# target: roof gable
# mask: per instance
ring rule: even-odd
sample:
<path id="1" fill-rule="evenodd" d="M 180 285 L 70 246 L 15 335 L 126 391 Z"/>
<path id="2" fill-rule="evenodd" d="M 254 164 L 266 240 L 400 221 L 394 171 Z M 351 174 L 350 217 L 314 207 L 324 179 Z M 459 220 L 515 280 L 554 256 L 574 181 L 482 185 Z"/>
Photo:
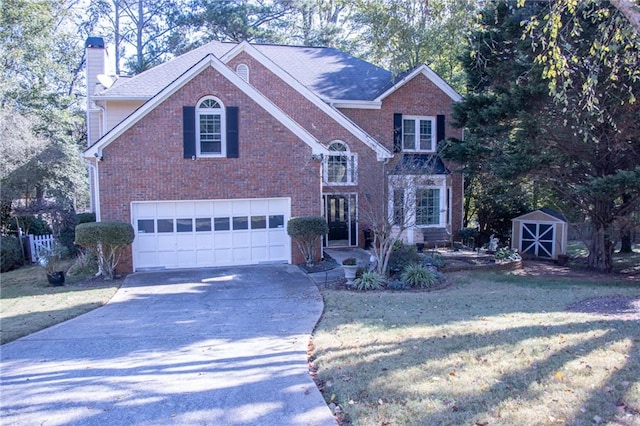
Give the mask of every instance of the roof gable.
<path id="1" fill-rule="evenodd" d="M 378 161 L 393 157 L 392 153 L 345 115 L 334 107 L 328 104 L 315 93 L 295 78 L 252 45 L 245 41 L 239 44 L 223 56 L 220 60 L 228 62 L 242 52 L 246 53 L 268 69 L 302 95 L 319 109 L 376 152 Z"/>
<path id="2" fill-rule="evenodd" d="M 272 115 L 304 142 L 311 147 L 313 154 L 328 154 L 326 147 L 319 143 L 317 139 L 258 91 L 250 85 L 212 54 L 208 54 L 150 99 L 91 146 L 84 151 L 83 156 L 89 158 L 102 156 L 102 149 L 108 145 L 130 128 L 152 110 L 208 67 L 212 67 Z"/>
<path id="3" fill-rule="evenodd" d="M 541 215 L 547 217 L 549 221 L 556 222 L 568 222 L 564 215 L 552 209 L 545 207 L 526 213 L 511 220 L 513 221 L 534 220 L 540 220 L 535 218 L 535 216 L 539 216 Z"/>
<path id="4" fill-rule="evenodd" d="M 425 64 L 421 64 L 413 69 L 401 74 L 392 82 L 382 89 L 381 93 L 373 100 L 379 102 L 380 102 L 403 86 L 418 75 L 422 74 L 455 102 L 458 102 L 462 100 L 462 96 L 439 76 Z"/>

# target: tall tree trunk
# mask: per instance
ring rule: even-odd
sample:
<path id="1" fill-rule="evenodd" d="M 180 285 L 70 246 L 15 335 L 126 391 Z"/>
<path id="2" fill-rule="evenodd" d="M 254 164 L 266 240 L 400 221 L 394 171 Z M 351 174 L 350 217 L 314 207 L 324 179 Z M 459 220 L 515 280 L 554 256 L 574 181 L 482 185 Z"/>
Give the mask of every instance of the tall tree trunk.
<path id="1" fill-rule="evenodd" d="M 115 14 L 114 21 L 114 33 L 115 55 L 115 74 L 120 76 L 120 59 L 121 51 L 120 18 L 120 5 L 119 0 L 114 0 L 114 10 Z"/>
<path id="2" fill-rule="evenodd" d="M 614 243 L 611 238 L 610 233 L 610 229 L 606 224 L 595 222 L 593 224 L 593 233 L 589 249 L 588 262 L 588 268 L 596 271 L 608 273 L 612 271 L 613 267 L 613 261 Z"/>
<path id="3" fill-rule="evenodd" d="M 631 253 L 633 252 L 632 241 L 631 233 L 630 229 L 625 231 L 621 231 L 624 233 L 621 236 L 621 247 L 619 252 L 622 253 Z"/>

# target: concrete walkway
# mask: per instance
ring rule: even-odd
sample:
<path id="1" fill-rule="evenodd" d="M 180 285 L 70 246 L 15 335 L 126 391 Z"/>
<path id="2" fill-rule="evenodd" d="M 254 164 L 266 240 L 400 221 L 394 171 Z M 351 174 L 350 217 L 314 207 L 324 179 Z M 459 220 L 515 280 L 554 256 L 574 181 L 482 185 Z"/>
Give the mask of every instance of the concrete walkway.
<path id="1" fill-rule="evenodd" d="M 0 347 L 1 354 L 0 413 L 2 425 L 301 425 L 336 425 L 335 421 L 308 372 L 306 353 L 309 337 L 323 309 L 322 299 L 315 285 L 294 265 L 272 265 L 183 271 L 139 273 L 130 275 L 108 305 L 71 320 Z"/>

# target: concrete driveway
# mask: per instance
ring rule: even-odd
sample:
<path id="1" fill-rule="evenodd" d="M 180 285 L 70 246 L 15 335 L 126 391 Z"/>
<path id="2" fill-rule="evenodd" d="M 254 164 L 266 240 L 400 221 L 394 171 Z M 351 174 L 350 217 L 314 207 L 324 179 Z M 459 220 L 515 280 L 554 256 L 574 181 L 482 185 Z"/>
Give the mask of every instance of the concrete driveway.
<path id="1" fill-rule="evenodd" d="M 137 273 L 129 276 L 109 304 L 82 316 L 10 343 L 1 346 L 0 424 L 8 425 L 336 425 L 335 421 L 308 373 L 306 354 L 309 337 L 323 309 L 322 299 L 315 285 L 296 267 L 287 264 L 181 271 Z"/>

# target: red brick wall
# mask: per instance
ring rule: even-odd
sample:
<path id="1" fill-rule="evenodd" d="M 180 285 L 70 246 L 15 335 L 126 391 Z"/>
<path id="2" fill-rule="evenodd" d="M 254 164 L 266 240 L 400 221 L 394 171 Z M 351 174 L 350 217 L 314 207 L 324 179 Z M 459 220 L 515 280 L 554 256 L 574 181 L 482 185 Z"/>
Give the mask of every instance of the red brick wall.
<path id="1" fill-rule="evenodd" d="M 204 71 L 149 113 L 136 124 L 104 149 L 103 161 L 99 163 L 101 211 L 101 219 L 130 222 L 130 202 L 148 200 L 233 199 L 247 198 L 292 197 L 292 216 L 320 214 L 321 206 L 320 163 L 311 159 L 311 149 L 261 107 L 214 70 L 210 68 Z M 213 158 L 183 159 L 182 106 L 195 106 L 198 100 L 207 95 L 217 96 L 226 106 L 239 106 L 239 140 L 240 158 Z M 121 271 L 132 271 L 130 249 L 122 259 Z M 303 261 L 294 245 L 292 249 L 294 264 Z"/>
<path id="2" fill-rule="evenodd" d="M 383 100 L 381 110 L 347 109 L 340 110 L 380 142 L 384 144 L 387 149 L 393 152 L 393 113 L 400 113 L 404 115 L 433 116 L 444 115 L 447 126 L 445 132 L 446 137 L 462 138 L 462 129 L 451 127 L 452 118 L 451 111 L 452 100 L 425 76 L 420 74 Z M 454 234 L 462 227 L 463 201 L 463 195 L 462 174 L 457 171 L 459 167 L 455 164 L 446 164 L 454 172 L 450 177 L 452 185 L 452 230 Z"/>

